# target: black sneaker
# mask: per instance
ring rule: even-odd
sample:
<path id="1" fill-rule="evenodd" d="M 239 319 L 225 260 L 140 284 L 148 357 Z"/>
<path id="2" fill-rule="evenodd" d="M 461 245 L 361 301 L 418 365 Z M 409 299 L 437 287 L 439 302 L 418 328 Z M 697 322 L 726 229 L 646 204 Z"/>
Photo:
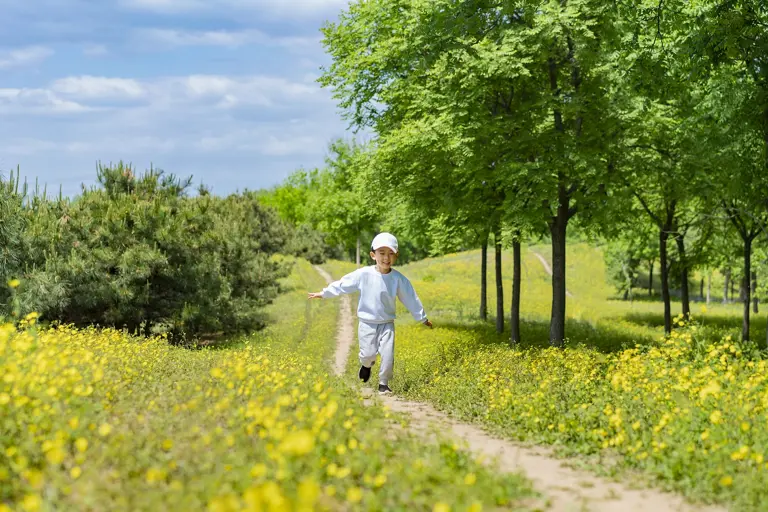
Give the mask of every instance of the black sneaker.
<path id="1" fill-rule="evenodd" d="M 388 385 L 383 384 L 379 384 L 378 390 L 380 395 L 388 394 L 392 394 L 393 392 L 389 387 Z"/>
<path id="2" fill-rule="evenodd" d="M 368 382 L 369 379 L 371 374 L 371 368 L 363 366 L 361 366 L 358 376 L 364 382 Z"/>

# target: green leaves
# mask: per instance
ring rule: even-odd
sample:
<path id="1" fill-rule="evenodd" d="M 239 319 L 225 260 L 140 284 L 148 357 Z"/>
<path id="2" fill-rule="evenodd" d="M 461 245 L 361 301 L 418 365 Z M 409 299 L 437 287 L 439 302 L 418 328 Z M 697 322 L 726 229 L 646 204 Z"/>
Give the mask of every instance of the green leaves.
<path id="1" fill-rule="evenodd" d="M 190 180 L 181 180 L 153 171 L 138 176 L 121 164 L 100 170 L 100 181 L 105 188 L 93 188 L 71 201 L 36 198 L 24 205 L 22 198 L 3 183 L 0 205 L 14 206 L 0 226 L 13 220 L 15 245 L 6 244 L 6 252 L 13 255 L 14 263 L 6 268 L 7 275 L 22 279 L 19 295 L 23 312 L 38 311 L 45 321 L 57 320 L 66 323 L 124 327 L 132 332 L 151 333 L 168 332 L 175 340 L 204 334 L 250 331 L 263 326 L 261 309 L 278 295 L 278 281 L 289 269 L 271 257 L 286 248 L 289 231 L 272 211 L 264 209 L 252 192 L 221 198 L 211 196 L 187 197 L 185 191 Z"/>

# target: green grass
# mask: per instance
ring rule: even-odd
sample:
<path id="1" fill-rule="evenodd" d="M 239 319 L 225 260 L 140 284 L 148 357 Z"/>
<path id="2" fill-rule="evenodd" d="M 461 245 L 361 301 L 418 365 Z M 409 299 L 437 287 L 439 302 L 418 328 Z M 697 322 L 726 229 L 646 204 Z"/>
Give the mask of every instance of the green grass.
<path id="1" fill-rule="evenodd" d="M 426 401 L 465 420 L 481 423 L 491 430 L 511 438 L 554 445 L 564 455 L 576 456 L 594 469 L 682 493 L 693 500 L 730 504 L 734 510 L 768 510 L 768 457 L 766 365 L 755 346 L 736 344 L 741 325 L 739 304 L 711 304 L 705 313 L 693 304 L 696 325 L 678 326 L 671 339 L 664 339 L 661 302 L 617 300 L 616 293 L 606 281 L 601 251 L 583 244 L 572 244 L 568 250 L 567 288 L 574 294 L 567 302 L 567 350 L 548 349 L 548 327 L 551 298 L 550 279 L 533 250 L 548 258 L 548 247 L 526 247 L 523 252 L 522 343 L 511 349 L 507 337 L 494 332 L 493 320 L 479 321 L 480 251 L 455 254 L 398 267 L 412 281 L 436 327 L 432 331 L 415 324 L 402 306 L 398 311 L 395 374 L 391 387 L 406 397 Z M 511 293 L 511 255 L 504 254 L 505 310 Z M 355 268 L 348 263 L 332 262 L 324 266 L 336 278 Z M 489 314 L 496 312 L 493 277 L 489 274 Z M 761 336 L 765 331 L 765 315 L 753 319 L 753 332 Z M 353 353 L 348 374 L 353 374 L 358 364 Z M 680 312 L 680 303 L 673 303 L 673 316 Z"/>
<path id="2" fill-rule="evenodd" d="M 191 350 L 170 346 L 161 339 L 141 340 L 116 331 L 76 330 L 43 331 L 37 337 L 0 328 L 0 474 L 0 510 L 212 510 L 416 510 L 431 511 L 436 504 L 447 503 L 465 509 L 482 505 L 485 510 L 519 510 L 534 493 L 526 479 L 485 467 L 448 439 L 431 445 L 392 424 L 401 420 L 379 407 L 365 407 L 357 388 L 329 374 L 338 310 L 332 301 L 306 301 L 306 290 L 322 288 L 324 282 L 309 264 L 299 260 L 293 273 L 285 282 L 286 291 L 266 311 L 272 322 L 268 329 L 224 348 Z"/>

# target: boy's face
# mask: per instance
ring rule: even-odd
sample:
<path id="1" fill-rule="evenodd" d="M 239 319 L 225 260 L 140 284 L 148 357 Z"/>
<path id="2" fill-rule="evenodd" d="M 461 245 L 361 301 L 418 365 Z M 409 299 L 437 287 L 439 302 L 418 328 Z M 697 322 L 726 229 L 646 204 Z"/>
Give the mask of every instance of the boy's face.
<path id="1" fill-rule="evenodd" d="M 398 255 L 391 248 L 385 247 L 381 247 L 374 251 L 370 252 L 370 256 L 376 261 L 376 263 L 381 270 L 389 270 L 396 262 Z"/>

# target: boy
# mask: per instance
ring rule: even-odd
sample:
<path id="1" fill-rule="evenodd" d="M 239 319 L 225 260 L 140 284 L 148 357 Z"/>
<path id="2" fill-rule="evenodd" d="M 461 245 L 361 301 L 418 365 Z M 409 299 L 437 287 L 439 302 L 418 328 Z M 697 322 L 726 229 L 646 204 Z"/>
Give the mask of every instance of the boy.
<path id="1" fill-rule="evenodd" d="M 394 298 L 398 297 L 416 320 L 431 328 L 432 324 L 427 318 L 421 302 L 409 280 L 399 272 L 392 268 L 398 258 L 398 242 L 394 236 L 385 232 L 377 235 L 372 242 L 370 256 L 375 261 L 375 265 L 359 268 L 327 286 L 322 292 L 308 294 L 310 299 L 330 298 L 361 291 L 357 313 L 359 321 L 358 334 L 360 348 L 359 355 L 361 366 L 358 376 L 364 382 L 368 382 L 372 368 L 379 352 L 382 359 L 379 374 L 379 394 L 392 394 L 388 384 L 393 375 L 394 353 L 394 326 L 396 303 Z"/>

